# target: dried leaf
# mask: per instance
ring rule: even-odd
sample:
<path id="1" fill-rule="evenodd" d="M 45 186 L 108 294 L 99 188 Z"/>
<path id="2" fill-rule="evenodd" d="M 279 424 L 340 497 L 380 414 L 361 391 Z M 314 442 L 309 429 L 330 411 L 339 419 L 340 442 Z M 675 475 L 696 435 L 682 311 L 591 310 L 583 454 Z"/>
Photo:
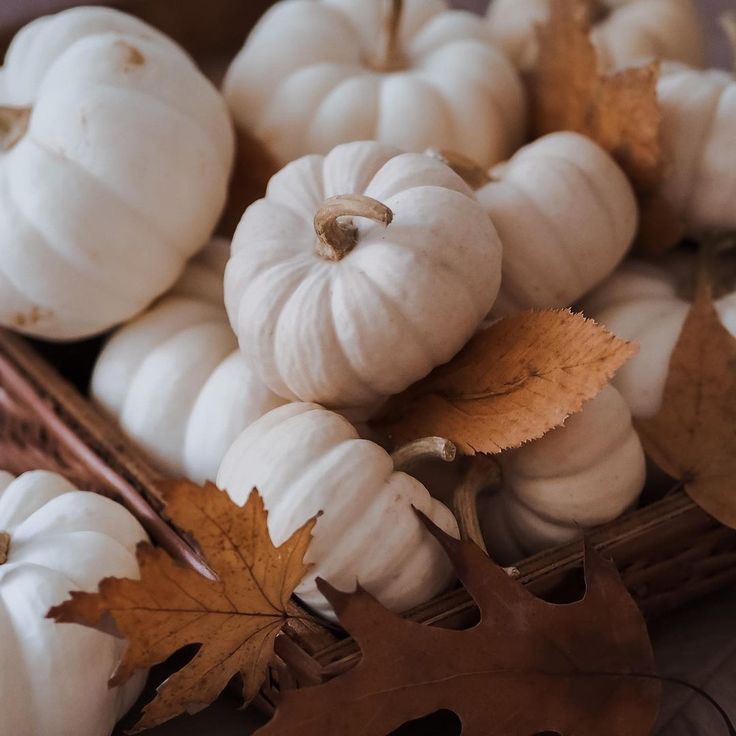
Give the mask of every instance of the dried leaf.
<path id="1" fill-rule="evenodd" d="M 588 5 L 584 0 L 552 0 L 549 22 L 538 29 L 540 53 L 534 81 L 535 126 L 539 135 L 559 130 L 573 130 L 589 136 L 612 154 L 637 185 L 650 188 L 659 182 L 662 172 L 661 117 L 656 88 L 659 72 L 657 64 L 633 68 L 608 76 L 599 72 L 597 53 L 591 41 Z"/>
<path id="2" fill-rule="evenodd" d="M 684 325 L 671 359 L 661 407 L 656 417 L 638 421 L 637 425 L 647 454 L 662 469 L 670 475 L 683 481 L 685 489 L 694 501 L 723 524 L 736 528 L 736 340 L 723 325 L 714 306 L 710 287 L 701 286 Z"/>
<path id="3" fill-rule="evenodd" d="M 590 0 L 552 0 L 550 21 L 538 29 L 540 53 L 533 81 L 534 125 L 538 136 L 560 130 L 572 130 L 590 137 L 614 157 L 630 179 L 640 198 L 642 221 L 638 246 L 648 253 L 661 253 L 679 241 L 683 230 L 676 216 L 656 194 L 664 173 L 664 154 L 661 135 L 662 115 L 657 96 L 659 63 L 630 68 L 608 76 L 600 72 L 597 53 L 590 37 Z"/>
<path id="4" fill-rule="evenodd" d="M 527 736 L 543 732 L 605 736 L 650 736 L 656 719 L 660 685 L 644 676 L 654 672 L 653 656 L 644 619 L 625 588 L 614 566 L 589 548 L 586 555 L 587 592 L 580 602 L 560 606 L 539 600 L 481 552 L 474 544 L 453 539 L 425 519 L 425 523 L 447 552 L 457 572 L 481 610 L 481 623 L 466 631 L 454 631 L 417 624 L 389 612 L 363 589 L 353 594 L 340 593 L 323 581 L 320 587 L 362 650 L 362 659 L 353 669 L 321 686 L 286 693 L 270 723 L 256 733 L 260 736 L 326 736 L 359 733 L 363 736 L 384 736 L 403 724 L 443 708 L 455 712 L 463 723 L 463 736 Z"/>
<path id="5" fill-rule="evenodd" d="M 147 705 L 134 733 L 152 727 L 184 712 L 196 712 L 213 702 L 236 674 L 242 675 L 245 700 L 253 699 L 263 682 L 272 653 L 275 638 L 288 618 L 287 608 L 291 594 L 309 568 L 303 562 L 315 520 L 310 520 L 279 547 L 274 546 L 268 533 L 267 516 L 261 496 L 254 489 L 244 507 L 239 507 L 211 483 L 203 487 L 184 481 L 164 485 L 162 492 L 166 501 L 166 513 L 177 526 L 195 537 L 204 557 L 217 579 L 209 579 L 171 559 L 165 552 L 144 543 L 138 547 L 141 580 L 106 578 L 99 585 L 99 593 L 73 592 L 69 600 L 50 610 L 48 616 L 60 623 L 76 623 L 123 636 L 130 643 L 110 682 L 111 687 L 125 683 L 136 670 L 154 666 L 189 644 L 202 644 L 192 660 L 162 684 L 155 699 Z"/>
<path id="6" fill-rule="evenodd" d="M 501 320 L 477 334 L 455 358 L 391 401 L 381 423 L 399 445 L 421 437 L 437 435 L 448 438 L 464 453 L 497 453 L 541 436 L 551 429 L 562 424 L 569 415 L 580 410 L 584 402 L 597 394 L 622 364 L 636 352 L 634 345 L 620 340 L 594 322 L 568 310 L 527 311 Z"/>

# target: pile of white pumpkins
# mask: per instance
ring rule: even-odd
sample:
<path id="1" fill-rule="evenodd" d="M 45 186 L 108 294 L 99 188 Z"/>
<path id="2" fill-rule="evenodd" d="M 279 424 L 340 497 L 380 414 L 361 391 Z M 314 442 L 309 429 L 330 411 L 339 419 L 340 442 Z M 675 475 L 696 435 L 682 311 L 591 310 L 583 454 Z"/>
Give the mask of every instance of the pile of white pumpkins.
<path id="1" fill-rule="evenodd" d="M 598 145 L 574 133 L 557 133 L 528 143 L 525 77 L 536 61 L 535 25 L 549 13 L 550 0 L 494 0 L 486 18 L 449 8 L 443 0 L 281 0 L 265 14 L 232 62 L 221 93 L 174 42 L 134 17 L 105 8 L 77 8 L 31 22 L 12 41 L 0 77 L 0 325 L 50 340 L 78 340 L 116 327 L 97 361 L 90 391 L 97 404 L 169 474 L 215 481 L 240 503 L 255 485 L 266 498 L 271 536 L 279 544 L 311 515 L 323 510 L 308 557 L 315 565 L 296 593 L 319 614 L 332 615 L 313 582 L 318 575 L 347 590 L 358 581 L 392 609 L 403 610 L 427 600 L 452 584 L 450 566 L 411 509 L 417 507 L 450 533 L 458 534 L 455 516 L 418 479 L 403 471 L 422 459 L 405 452 L 394 456 L 362 425 L 385 401 L 454 356 L 483 324 L 524 309 L 574 306 L 641 347 L 612 383 L 561 428 L 502 457 L 503 487 L 481 500 L 488 549 L 505 563 L 569 540 L 635 506 L 647 475 L 644 454 L 631 420 L 658 410 L 671 354 L 689 306 L 693 264 L 687 251 L 653 263 L 624 259 L 637 232 L 637 201 L 623 172 Z M 106 635 L 74 626 L 55 626 L 43 616 L 72 589 L 94 590 L 103 576 L 136 576 L 135 545 L 146 533 L 120 505 L 39 470 L 16 479 L 0 473 L 0 658 L 14 665 L 0 667 L 0 732 L 22 736 L 106 735 L 139 693 L 143 679 L 109 692 L 106 683 L 122 645 Z M 736 229 L 736 83 L 729 73 L 703 69 L 703 38 L 691 0 L 601 0 L 593 37 L 606 71 L 660 58 L 665 62 L 659 88 L 668 165 L 662 192 L 694 235 Z M 271 179 L 265 198 L 248 203 L 232 242 L 212 236 L 225 203 L 238 130 L 261 141 L 283 168 Z M 725 325 L 736 333 L 736 277 L 716 304 Z"/>

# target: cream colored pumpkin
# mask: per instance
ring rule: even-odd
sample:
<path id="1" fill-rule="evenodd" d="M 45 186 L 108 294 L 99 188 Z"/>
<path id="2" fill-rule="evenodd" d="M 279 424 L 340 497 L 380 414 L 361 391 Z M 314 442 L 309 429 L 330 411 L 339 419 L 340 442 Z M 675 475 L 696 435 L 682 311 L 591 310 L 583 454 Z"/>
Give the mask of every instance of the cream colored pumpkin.
<path id="1" fill-rule="evenodd" d="M 625 176 L 610 156 L 589 139 L 576 133 L 563 132 L 548 135 L 522 148 L 508 162 L 495 166 L 487 177 L 476 177 L 476 196 L 491 217 L 503 245 L 503 260 L 501 289 L 493 310 L 494 315 L 508 314 L 526 309 L 570 306 L 613 271 L 631 245 L 637 227 L 637 206 L 633 191 Z"/>
<path id="2" fill-rule="evenodd" d="M 294 403 L 274 409 L 247 428 L 228 450 L 218 473 L 217 482 L 238 504 L 244 504 L 253 487 L 257 487 L 265 499 L 270 535 L 278 546 L 311 516 L 321 512 L 306 559 L 314 565 L 295 592 L 304 602 L 321 614 L 332 616 L 327 602 L 316 588 L 315 579 L 320 576 L 341 590 L 352 590 L 358 582 L 392 610 L 402 611 L 433 597 L 447 586 L 453 577 L 447 557 L 414 513 L 412 506 L 422 511 L 446 532 L 458 536 L 457 525 L 451 512 L 441 503 L 432 499 L 422 483 L 395 468 L 391 457 L 380 446 L 359 437 L 355 428 L 343 417 L 314 404 Z"/>
<path id="3" fill-rule="evenodd" d="M 640 349 L 617 373 L 612 381 L 628 403 L 635 418 L 655 415 L 660 406 L 668 372 L 670 359 L 690 307 L 697 264 L 694 257 L 675 255 L 665 260 L 662 266 L 639 261 L 626 262 L 614 275 L 590 295 L 583 304 L 586 314 L 599 321 L 618 336 L 638 343 Z M 727 289 L 714 303 L 724 325 L 736 336 L 736 264 L 730 261 L 723 264 L 722 271 Z"/>
<path id="4" fill-rule="evenodd" d="M 270 389 L 285 398 L 319 402 L 337 408 L 368 406 L 400 391 L 452 357 L 472 335 L 493 304 L 500 283 L 501 245 L 489 218 L 459 176 L 441 162 L 421 154 L 400 154 L 396 149 L 374 142 L 358 142 L 337 147 L 326 157 L 310 155 L 288 165 L 271 180 L 265 198 L 248 207 L 235 234 L 225 280 L 225 296 L 230 319 L 248 363 Z"/>
<path id="5" fill-rule="evenodd" d="M 180 48 L 145 23 L 110 8 L 76 8 L 34 21 L 17 34 L 6 55 L 0 101 L 0 323 L 32 335 L 55 339 L 74 339 L 97 333 L 134 315 L 175 282 L 187 260 L 210 236 L 224 203 L 233 153 L 233 135 L 224 100 Z"/>
<path id="6" fill-rule="evenodd" d="M 228 323 L 222 300 L 222 277 L 229 250 L 229 242 L 217 239 L 191 263 L 172 292 L 150 310 L 118 330 L 109 340 L 98 358 L 92 378 L 91 393 L 97 403 L 167 472 L 199 482 L 215 479 L 218 466 L 228 447 L 243 429 L 267 411 L 284 403 L 256 377 L 237 349 L 237 342 Z"/>
<path id="7" fill-rule="evenodd" d="M 593 24 L 592 39 L 598 53 L 601 66 L 605 69 L 617 69 L 653 59 L 670 59 L 697 66 L 702 65 L 704 56 L 704 39 L 696 8 L 691 0 L 591 0 Z M 536 27 L 549 19 L 551 0 L 492 0 L 487 14 L 493 37 L 497 40 L 517 66 L 524 71 L 530 71 L 536 63 L 538 52 Z"/>
<path id="8" fill-rule="evenodd" d="M 662 134 L 666 165 L 662 194 L 676 216 L 684 221 L 690 234 L 698 235 L 710 231 L 736 231 L 736 102 L 736 80 L 732 74 L 717 70 L 700 71 L 680 65 L 670 64 L 664 66 L 658 86 L 658 94 L 662 116 Z"/>
<path id="9" fill-rule="evenodd" d="M 522 143 L 525 130 L 525 98 L 518 75 L 503 53 L 491 42 L 487 28 L 477 16 L 463 11 L 449 10 L 445 0 L 324 0 L 286 0 L 275 4 L 262 18 L 231 65 L 223 88 L 238 126 L 265 142 L 281 165 L 309 153 L 326 153 L 339 144 L 356 140 L 374 139 L 411 151 L 420 152 L 431 146 L 458 151 L 487 166 L 505 158 Z"/>
<path id="10" fill-rule="evenodd" d="M 617 391 L 609 386 L 583 407 L 581 412 L 570 417 L 564 426 L 553 430 L 543 437 L 502 455 L 503 485 L 502 490 L 479 500 L 479 513 L 485 538 L 491 555 L 503 564 L 508 564 L 547 548 L 573 540 L 589 529 L 615 519 L 635 504 L 643 488 L 645 477 L 645 456 L 626 403 Z"/>
<path id="11" fill-rule="evenodd" d="M 71 590 L 96 591 L 99 580 L 108 576 L 138 578 L 135 546 L 147 537 L 143 529 L 128 511 L 114 501 L 93 493 L 80 492 L 59 475 L 42 471 L 29 472 L 16 479 L 0 470 L 0 659 L 0 733 L 9 736 L 103 736 L 111 733 L 117 720 L 131 707 L 142 689 L 146 673 L 139 673 L 121 688 L 109 689 L 107 684 L 126 646 L 125 641 L 81 626 L 55 623 L 45 617 L 49 609 L 67 599 Z"/>

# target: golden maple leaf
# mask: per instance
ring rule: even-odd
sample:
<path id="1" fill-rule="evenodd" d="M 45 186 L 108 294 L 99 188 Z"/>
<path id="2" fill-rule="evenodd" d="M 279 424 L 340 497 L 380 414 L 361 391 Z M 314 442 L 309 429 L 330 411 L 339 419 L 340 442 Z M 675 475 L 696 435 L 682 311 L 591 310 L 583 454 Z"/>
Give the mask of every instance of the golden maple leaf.
<path id="1" fill-rule="evenodd" d="M 162 485 L 167 515 L 177 527 L 193 536 L 216 579 L 209 578 L 173 560 L 167 553 L 144 542 L 138 549 L 141 580 L 106 578 L 100 582 L 98 593 L 73 592 L 69 600 L 51 609 L 48 616 L 60 623 L 77 623 L 124 637 L 130 643 L 121 662 L 111 678 L 110 687 L 125 683 L 136 670 L 148 668 L 169 658 L 175 652 L 191 643 L 202 645 L 192 660 L 163 683 L 153 701 L 146 706 L 134 732 L 152 727 L 184 712 L 196 712 L 213 702 L 235 675 L 242 675 L 245 701 L 254 698 L 266 675 L 276 636 L 289 618 L 288 607 L 290 596 L 309 568 L 303 561 L 316 519 L 309 520 L 278 548 L 271 542 L 263 500 L 255 488 L 243 508 L 210 483 L 202 487 L 186 481 L 176 481 Z"/>

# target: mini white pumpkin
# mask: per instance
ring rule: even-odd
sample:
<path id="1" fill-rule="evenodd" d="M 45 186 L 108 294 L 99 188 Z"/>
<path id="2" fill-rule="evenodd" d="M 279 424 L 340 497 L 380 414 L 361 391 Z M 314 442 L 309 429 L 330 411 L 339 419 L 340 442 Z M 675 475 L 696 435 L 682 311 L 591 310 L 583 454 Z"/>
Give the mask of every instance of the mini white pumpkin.
<path id="1" fill-rule="evenodd" d="M 733 156 L 736 149 L 736 80 L 732 74 L 714 69 L 702 71 L 675 64 L 664 65 L 658 88 L 658 96 L 662 113 L 662 136 L 666 167 L 661 193 L 675 215 L 684 222 L 689 233 L 697 235 L 710 231 L 736 231 L 736 161 Z"/>
<path id="2" fill-rule="evenodd" d="M 378 142 L 357 142 L 336 147 L 327 157 L 311 155 L 290 164 L 272 178 L 265 198 L 248 207 L 235 234 L 225 280 L 225 296 L 229 316 L 247 361 L 272 391 L 288 399 L 312 401 L 339 408 L 368 406 L 398 392 L 451 358 L 468 340 L 492 306 L 498 292 L 501 273 L 501 244 L 489 218 L 461 178 L 442 162 L 421 154 L 405 154 Z"/>
<path id="3" fill-rule="evenodd" d="M 646 472 L 645 456 L 626 403 L 615 389 L 608 386 L 578 413 L 570 417 L 564 426 L 553 430 L 543 437 L 502 455 L 503 486 L 500 491 L 479 500 L 479 513 L 485 538 L 491 554 L 503 564 L 509 564 L 544 549 L 573 540 L 590 528 L 613 520 L 635 504 L 643 488 Z"/>
<path id="4" fill-rule="evenodd" d="M 0 101 L 0 323 L 33 335 L 54 339 L 73 339 L 97 333 L 136 314 L 175 282 L 189 257 L 208 239 L 223 207 L 233 155 L 233 133 L 224 100 L 181 49 L 145 23 L 120 12 L 103 8 L 76 8 L 32 22 L 17 34 L 6 55 Z"/>
<path id="5" fill-rule="evenodd" d="M 691 0 L 593 0 L 593 25 L 591 37 L 599 55 L 600 65 L 605 69 L 617 69 L 653 59 L 670 59 L 697 66 L 703 65 L 704 39 L 696 8 Z M 487 15 L 493 36 L 522 71 L 530 71 L 536 63 L 538 54 L 536 27 L 549 19 L 551 0 L 492 0 Z"/>
<path id="6" fill-rule="evenodd" d="M 4 663 L 0 670 L 0 734 L 14 736 L 104 736 L 111 733 L 117 720 L 130 708 L 142 690 L 146 673 L 139 673 L 121 688 L 109 689 L 107 683 L 124 651 L 125 641 L 81 626 L 55 623 L 45 617 L 50 608 L 66 600 L 71 590 L 96 591 L 99 580 L 108 576 L 137 578 L 139 573 L 135 553 L 136 545 L 147 537 L 143 529 L 127 510 L 108 498 L 92 493 L 78 491 L 59 475 L 42 471 L 29 472 L 16 479 L 0 470 L 0 657 Z"/>
<path id="7" fill-rule="evenodd" d="M 358 582 L 392 610 L 403 611 L 433 597 L 447 586 L 453 577 L 447 557 L 411 508 L 419 509 L 449 534 L 459 535 L 453 514 L 441 503 L 433 499 L 417 479 L 395 470 L 392 458 L 378 445 L 359 437 L 355 429 L 344 417 L 314 404 L 292 403 L 272 410 L 245 430 L 228 451 L 217 475 L 217 484 L 242 506 L 255 486 L 263 496 L 268 510 L 268 527 L 275 545 L 283 542 L 308 519 L 321 511 L 306 558 L 313 566 L 295 593 L 317 612 L 332 617 L 331 609 L 315 585 L 318 576 L 342 590 L 352 590 Z"/>
<path id="8" fill-rule="evenodd" d="M 222 277 L 230 243 L 216 239 L 191 263 L 171 293 L 150 310 L 118 330 L 106 344 L 97 361 L 91 382 L 91 393 L 96 402 L 167 472 L 187 477 L 196 482 L 215 479 L 218 466 L 227 449 L 242 430 L 260 416 L 285 401 L 268 390 L 254 374 L 237 349 L 237 341 L 229 325 L 222 300 Z"/>
<path id="9" fill-rule="evenodd" d="M 585 313 L 600 322 L 618 336 L 638 343 L 640 349 L 615 375 L 613 382 L 628 403 L 635 418 L 651 417 L 659 410 L 669 369 L 670 360 L 690 307 L 697 265 L 694 257 L 675 254 L 659 264 L 633 260 L 625 263 L 614 275 L 591 294 L 583 303 Z M 732 262 L 724 262 L 722 270 L 727 290 L 714 303 L 724 325 L 736 336 L 736 271 Z"/>
<path id="10" fill-rule="evenodd" d="M 492 168 L 488 175 L 457 159 L 457 169 L 476 190 L 476 196 L 491 217 L 503 245 L 503 258 L 501 290 L 493 309 L 493 315 L 509 314 L 527 309 L 570 306 L 613 271 L 632 243 L 637 225 L 637 206 L 635 196 L 627 178 L 610 156 L 590 139 L 571 131 L 549 134 L 522 148 L 509 161 Z"/>
<path id="11" fill-rule="evenodd" d="M 501 50 L 494 45 L 481 18 L 463 11 L 448 10 L 445 0 L 286 0 L 276 3 L 258 23 L 228 71 L 223 88 L 238 126 L 261 138 L 281 165 L 309 153 L 327 153 L 335 146 L 348 141 L 374 139 L 417 153 L 430 146 L 457 151 L 487 166 L 505 158 L 522 143 L 525 130 L 525 95 L 518 75 Z"/>

